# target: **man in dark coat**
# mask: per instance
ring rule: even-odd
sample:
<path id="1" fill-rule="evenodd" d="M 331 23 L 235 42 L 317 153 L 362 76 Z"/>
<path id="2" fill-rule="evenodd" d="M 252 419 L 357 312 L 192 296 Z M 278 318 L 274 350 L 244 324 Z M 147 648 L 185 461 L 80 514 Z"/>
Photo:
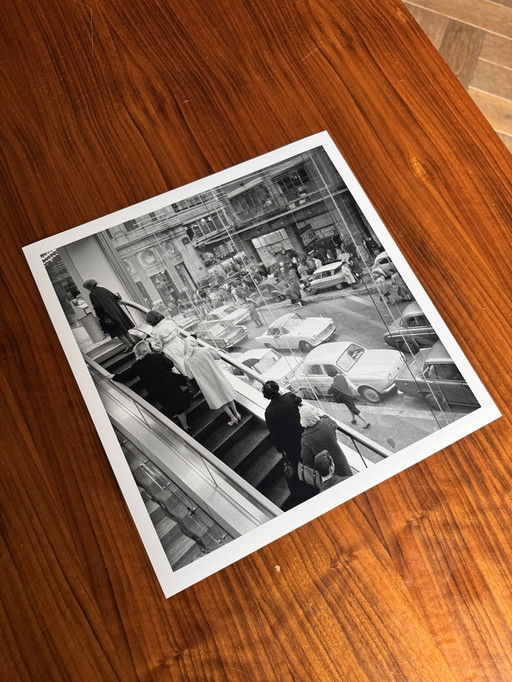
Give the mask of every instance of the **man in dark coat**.
<path id="1" fill-rule="evenodd" d="M 183 375 L 173 372 L 174 364 L 167 356 L 162 353 L 152 351 L 150 344 L 146 341 L 141 341 L 135 345 L 134 350 L 136 361 L 126 370 L 111 377 L 115 380 L 124 383 L 139 377 L 151 400 L 160 403 L 162 413 L 169 418 L 177 417 L 183 429 L 188 432 L 189 428 L 185 411 L 190 405 L 189 395 L 181 389 L 187 386 L 187 379 Z"/>
<path id="2" fill-rule="evenodd" d="M 286 505 L 287 510 L 309 499 L 318 493 L 317 489 L 298 480 L 297 469 L 301 451 L 301 438 L 303 429 L 300 423 L 299 405 L 301 404 L 301 398 L 290 392 L 282 394 L 277 383 L 273 381 L 267 381 L 262 388 L 263 396 L 271 401 L 265 411 L 265 419 L 272 442 L 276 448 L 283 456 L 285 474 L 290 492 L 290 497 Z"/>
<path id="3" fill-rule="evenodd" d="M 83 287 L 89 290 L 89 296 L 91 304 L 95 311 L 100 323 L 102 330 L 113 338 L 116 337 L 122 341 L 125 347 L 125 352 L 130 352 L 137 341 L 127 331 L 134 327 L 134 323 L 123 310 L 118 303 L 120 296 L 103 287 L 98 286 L 97 280 L 90 279 L 83 282 Z"/>

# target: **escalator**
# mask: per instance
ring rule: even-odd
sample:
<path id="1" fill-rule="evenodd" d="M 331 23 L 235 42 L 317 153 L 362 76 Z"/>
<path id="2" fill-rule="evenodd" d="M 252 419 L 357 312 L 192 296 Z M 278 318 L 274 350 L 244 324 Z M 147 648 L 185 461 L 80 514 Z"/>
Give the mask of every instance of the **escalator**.
<path id="1" fill-rule="evenodd" d="M 210 410 L 204 398 L 194 399 L 187 412 L 187 419 L 191 429 L 190 435 L 194 438 L 263 495 L 281 509 L 285 509 L 289 496 L 289 490 L 284 476 L 281 456 L 272 445 L 265 423 L 241 404 L 237 402 L 237 407 L 242 417 L 241 421 L 233 427 L 227 425 L 227 416 L 219 410 Z M 123 348 L 111 342 L 102 352 L 96 352 L 94 360 L 110 373 L 116 374 L 125 370 L 134 362 L 134 355 L 121 352 Z M 136 379 L 125 384 L 141 397 L 150 402 L 146 391 Z M 153 404 L 158 409 L 160 405 Z"/>

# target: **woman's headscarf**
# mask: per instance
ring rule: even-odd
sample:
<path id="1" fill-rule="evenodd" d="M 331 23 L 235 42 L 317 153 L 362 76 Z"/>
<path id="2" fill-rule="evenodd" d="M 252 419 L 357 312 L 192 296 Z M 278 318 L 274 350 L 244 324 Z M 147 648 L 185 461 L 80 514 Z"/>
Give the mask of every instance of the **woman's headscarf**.
<path id="1" fill-rule="evenodd" d="M 184 345 L 184 356 L 187 361 L 192 355 L 194 351 L 198 346 L 197 339 L 192 336 L 188 336 L 185 340 Z"/>
<path id="2" fill-rule="evenodd" d="M 137 360 L 141 359 L 153 351 L 148 341 L 140 341 L 133 347 L 133 351 Z"/>
<path id="3" fill-rule="evenodd" d="M 310 405 L 304 404 L 299 407 L 300 421 L 301 425 L 305 428 L 315 425 L 319 420 L 321 415 L 317 409 Z"/>

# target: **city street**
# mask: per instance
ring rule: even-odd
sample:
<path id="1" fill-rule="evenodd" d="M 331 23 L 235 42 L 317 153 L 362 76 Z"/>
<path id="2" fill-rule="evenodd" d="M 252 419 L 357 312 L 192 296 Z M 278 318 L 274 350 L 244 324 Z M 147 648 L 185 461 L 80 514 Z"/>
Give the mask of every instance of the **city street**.
<path id="1" fill-rule="evenodd" d="M 362 285 L 359 289 L 331 290 L 312 296 L 304 296 L 305 306 L 293 305 L 286 301 L 258 309 L 267 324 L 282 315 L 293 311 L 304 318 L 320 316 L 333 318 L 337 331 L 330 341 L 354 341 L 369 349 L 388 348 L 382 339 L 387 325 L 400 316 L 400 312 L 408 304 L 403 302 L 388 305 L 380 301 L 377 294 L 369 294 Z M 460 412 L 442 412 L 430 409 L 422 399 L 416 399 L 393 391 L 379 404 L 367 404 L 362 399 L 357 401 L 358 407 L 371 424 L 370 428 L 360 432 L 392 451 L 397 451 L 421 439 L 463 416 Z M 322 400 L 321 405 L 326 412 L 357 430 L 361 430 L 361 426 L 350 424 L 351 415 L 346 406 Z M 244 341 L 240 350 L 260 347 L 254 341 L 254 337 L 260 335 L 265 328 L 258 328 L 252 321 L 246 324 L 250 337 Z M 304 357 L 305 353 L 295 349 L 292 354 Z M 413 356 L 407 355 L 406 360 L 414 362 Z"/>

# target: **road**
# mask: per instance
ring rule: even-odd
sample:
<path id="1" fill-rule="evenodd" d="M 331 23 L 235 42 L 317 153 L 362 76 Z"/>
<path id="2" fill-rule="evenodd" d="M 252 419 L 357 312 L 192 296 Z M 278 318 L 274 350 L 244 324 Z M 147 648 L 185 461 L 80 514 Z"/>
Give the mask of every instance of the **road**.
<path id="1" fill-rule="evenodd" d="M 408 303 L 399 302 L 388 305 L 380 301 L 375 294 L 369 294 L 361 286 L 361 290 L 329 291 L 304 299 L 308 303 L 303 307 L 284 302 L 259 309 L 267 324 L 281 315 L 290 312 L 298 313 L 302 317 L 320 316 L 334 318 L 337 330 L 331 341 L 355 341 L 370 349 L 386 348 L 383 338 L 387 325 L 400 316 L 400 312 Z M 418 441 L 461 417 L 463 413 L 432 410 L 422 400 L 394 392 L 386 395 L 382 403 L 373 406 L 358 400 L 358 407 L 371 424 L 370 428 L 361 432 L 383 446 L 395 452 Z M 325 411 L 350 426 L 350 414 L 346 406 L 323 401 L 321 405 Z M 254 341 L 254 337 L 262 333 L 263 328 L 258 328 L 250 321 L 246 326 L 250 335 L 243 345 L 244 350 L 259 347 Z M 305 356 L 300 351 L 294 350 L 293 355 Z M 407 360 L 413 361 L 413 357 L 408 355 Z M 361 430 L 358 424 L 355 430 Z"/>

